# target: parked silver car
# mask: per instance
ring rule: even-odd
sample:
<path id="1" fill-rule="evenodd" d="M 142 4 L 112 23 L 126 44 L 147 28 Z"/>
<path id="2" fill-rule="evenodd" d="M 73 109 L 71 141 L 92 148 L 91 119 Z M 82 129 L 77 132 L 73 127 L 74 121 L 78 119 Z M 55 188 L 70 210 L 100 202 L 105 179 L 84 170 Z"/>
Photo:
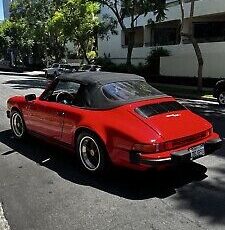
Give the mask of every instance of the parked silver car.
<path id="1" fill-rule="evenodd" d="M 55 78 L 56 77 L 63 73 L 71 73 L 77 71 L 77 70 L 76 66 L 73 66 L 69 64 L 63 64 L 55 63 L 49 68 L 44 69 L 45 74 L 46 78 L 53 77 Z"/>

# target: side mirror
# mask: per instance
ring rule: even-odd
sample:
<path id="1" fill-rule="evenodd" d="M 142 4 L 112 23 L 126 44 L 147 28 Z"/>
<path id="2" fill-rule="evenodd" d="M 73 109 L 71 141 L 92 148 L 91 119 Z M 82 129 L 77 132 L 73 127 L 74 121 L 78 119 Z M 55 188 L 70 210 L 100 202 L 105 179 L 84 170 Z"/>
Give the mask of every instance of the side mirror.
<path id="1" fill-rule="evenodd" d="M 36 95 L 34 94 L 29 94 L 25 96 L 25 100 L 28 101 L 32 101 L 36 100 Z"/>

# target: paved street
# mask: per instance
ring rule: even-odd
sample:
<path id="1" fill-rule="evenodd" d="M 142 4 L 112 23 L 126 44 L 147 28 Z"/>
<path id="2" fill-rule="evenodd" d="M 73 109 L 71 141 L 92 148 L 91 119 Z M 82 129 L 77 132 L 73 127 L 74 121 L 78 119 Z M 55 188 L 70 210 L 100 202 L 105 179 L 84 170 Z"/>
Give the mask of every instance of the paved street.
<path id="1" fill-rule="evenodd" d="M 45 144 L 31 137 L 23 142 L 14 139 L 9 129 L 9 122 L 5 115 L 7 97 L 11 95 L 33 93 L 40 94 L 45 84 L 43 78 L 39 77 L 17 76 L 0 75 L 0 115 L 1 119 L 0 126 L 0 230 L 10 229 L 25 230 L 39 229 L 43 230 L 60 229 L 66 230 L 79 229 L 151 229 L 167 230 L 172 229 L 225 229 L 225 147 L 216 153 L 196 161 L 190 169 L 176 170 L 170 170 L 163 172 L 142 173 L 125 170 L 115 170 L 106 177 L 91 177 L 80 171 L 75 162 L 62 151 Z M 225 109 L 220 108 L 217 103 L 182 99 L 181 102 L 214 123 L 215 129 L 220 133 L 221 137 L 225 137 Z"/>

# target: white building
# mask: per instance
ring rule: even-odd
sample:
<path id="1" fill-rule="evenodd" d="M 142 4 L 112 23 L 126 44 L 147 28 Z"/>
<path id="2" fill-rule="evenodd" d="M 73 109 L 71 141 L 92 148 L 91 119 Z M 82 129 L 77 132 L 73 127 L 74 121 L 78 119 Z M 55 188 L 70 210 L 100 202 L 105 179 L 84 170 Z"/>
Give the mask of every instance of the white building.
<path id="1" fill-rule="evenodd" d="M 181 11 L 177 0 L 169 0 L 166 13 L 166 19 L 162 22 L 154 24 L 151 21 L 155 19 L 153 14 L 149 13 L 146 17 L 142 16 L 139 18 L 136 24 L 135 41 L 135 47 L 133 51 L 132 63 L 136 65 L 139 63 L 144 63 L 146 58 L 152 49 L 158 46 L 163 47 L 169 50 L 171 54 L 170 56 L 161 58 L 161 64 L 160 71 L 162 75 L 177 76 L 197 76 L 197 60 L 192 45 L 188 40 L 183 38 L 181 39 L 179 35 L 179 28 L 181 16 Z M 184 5 L 185 9 L 185 24 L 184 29 L 187 31 L 192 29 L 195 37 L 199 43 L 201 48 L 204 60 L 204 66 L 203 77 L 225 77 L 225 0 L 196 0 L 195 5 L 195 11 L 194 15 L 193 26 L 190 26 L 190 21 L 188 18 L 190 14 L 190 0 L 186 0 Z M 118 35 L 111 35 L 109 40 L 99 40 L 99 55 L 103 57 L 105 55 L 110 57 L 113 62 L 118 63 L 123 63 L 126 61 L 127 47 L 127 31 L 122 31 L 120 27 L 118 27 Z M 111 13 L 109 9 L 105 7 L 102 12 L 102 14 Z M 127 18 L 127 25 L 129 25 L 129 18 Z"/>

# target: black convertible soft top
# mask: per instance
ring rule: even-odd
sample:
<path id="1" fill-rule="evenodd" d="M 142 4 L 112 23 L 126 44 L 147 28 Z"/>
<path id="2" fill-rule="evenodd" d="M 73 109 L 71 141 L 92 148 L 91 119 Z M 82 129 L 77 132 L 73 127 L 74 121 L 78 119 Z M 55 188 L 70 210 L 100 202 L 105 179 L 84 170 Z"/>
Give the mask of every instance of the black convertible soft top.
<path id="1" fill-rule="evenodd" d="M 75 72 L 77 73 L 65 74 L 60 76 L 55 79 L 55 81 L 62 81 L 75 82 L 84 86 L 78 90 L 77 97 L 82 101 L 83 107 L 94 109 L 111 109 L 131 102 L 149 99 L 165 97 L 166 95 L 148 85 L 143 77 L 133 74 L 116 73 L 106 72 Z M 108 89 L 111 94 L 110 90 L 115 91 L 114 85 L 118 83 L 119 87 L 117 88 L 121 89 L 120 86 L 124 84 L 128 84 L 134 82 L 135 82 L 134 90 L 142 91 L 142 87 L 148 86 L 149 94 L 143 96 L 135 95 L 131 98 L 124 99 L 124 98 L 116 98 L 109 97 L 113 95 L 107 95 L 107 93 L 104 89 L 104 87 L 108 86 Z M 123 93 L 130 92 L 125 90 L 121 93 Z M 145 90 L 143 87 L 143 91 Z"/>
<path id="2" fill-rule="evenodd" d="M 104 85 L 110 83 L 122 81 L 135 80 L 140 80 L 145 81 L 145 79 L 143 77 L 133 74 L 118 73 L 106 72 L 75 72 L 75 73 L 60 75 L 58 78 L 61 80 L 77 82 L 81 84 L 87 85 L 92 84 L 99 84 Z"/>

